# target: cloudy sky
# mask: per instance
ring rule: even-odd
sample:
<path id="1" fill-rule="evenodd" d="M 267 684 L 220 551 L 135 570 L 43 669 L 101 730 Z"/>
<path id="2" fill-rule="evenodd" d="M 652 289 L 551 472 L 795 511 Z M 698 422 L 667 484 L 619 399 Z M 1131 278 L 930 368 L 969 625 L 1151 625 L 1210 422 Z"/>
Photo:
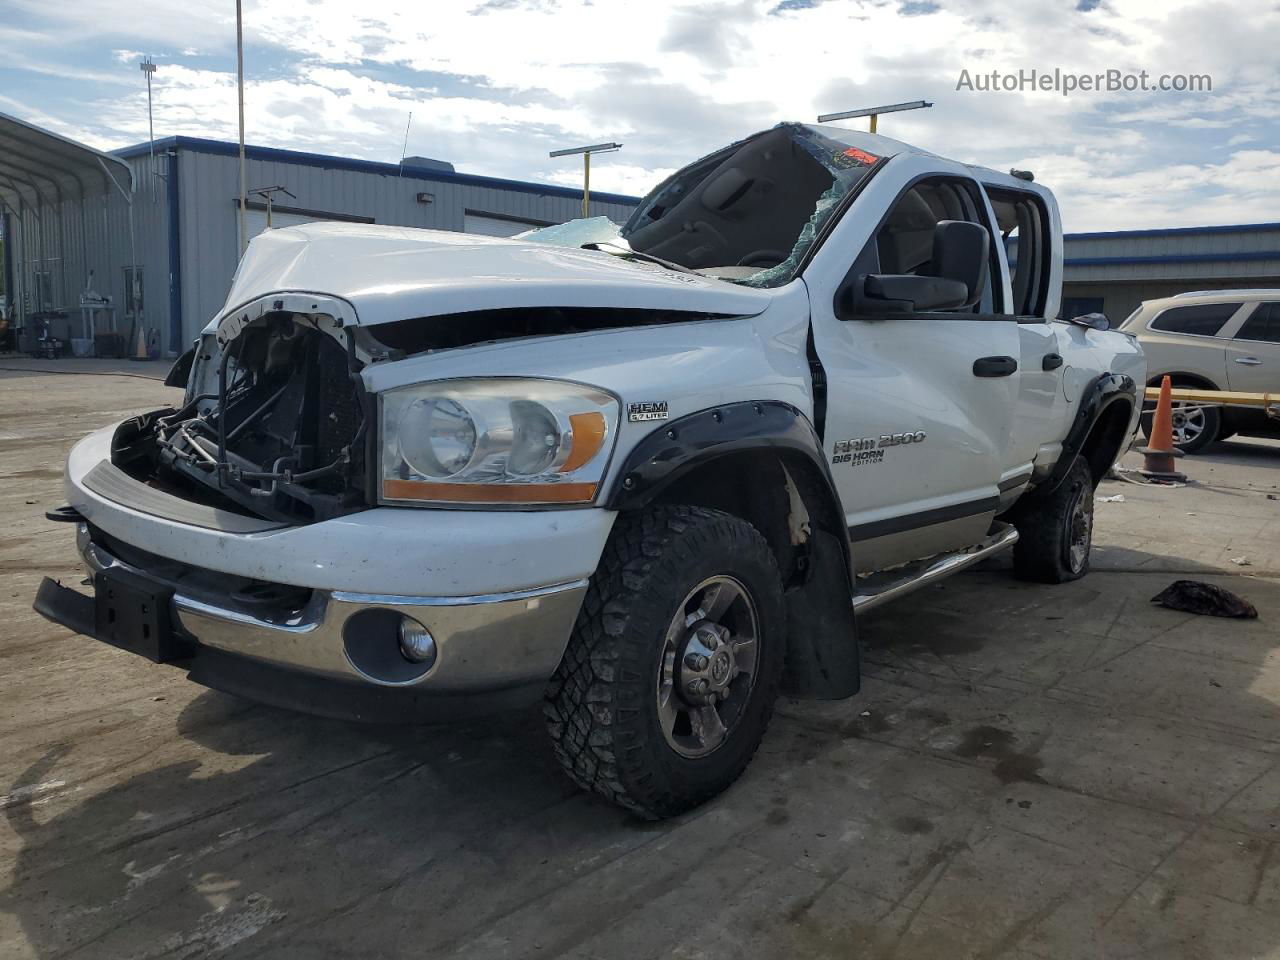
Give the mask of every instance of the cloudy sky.
<path id="1" fill-rule="evenodd" d="M 638 195 L 677 166 L 731 140 L 786 119 L 812 120 L 818 113 L 912 99 L 934 100 L 933 110 L 882 117 L 881 132 L 953 157 L 1002 169 L 1029 168 L 1058 194 L 1069 231 L 1280 220 L 1280 5 L 1274 0 L 739 0 L 724 3 L 686 0 L 245 0 L 248 142 L 396 162 L 411 111 L 408 152 L 450 160 L 461 171 L 574 185 L 581 181 L 577 159 L 549 160 L 549 148 L 606 140 L 623 141 L 626 148 L 593 163 L 593 187 Z M 234 0 L 0 0 L 0 109 L 105 149 L 147 139 L 146 94 L 137 64 L 143 53 L 155 57 L 155 133 L 236 139 Z M 1057 69 L 1080 74 L 1113 71 L 1210 75 L 1213 92 L 984 92 L 956 88 L 961 76 Z"/>

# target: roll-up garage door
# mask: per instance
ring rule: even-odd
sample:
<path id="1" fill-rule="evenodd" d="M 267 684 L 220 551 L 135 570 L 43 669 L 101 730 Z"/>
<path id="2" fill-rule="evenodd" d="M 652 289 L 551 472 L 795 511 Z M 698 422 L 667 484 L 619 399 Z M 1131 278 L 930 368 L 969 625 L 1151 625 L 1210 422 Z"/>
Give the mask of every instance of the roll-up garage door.
<path id="1" fill-rule="evenodd" d="M 512 218 L 491 216 L 467 211 L 464 216 L 464 232 L 468 233 L 499 237 L 511 237 L 531 229 L 548 225 L 544 222 L 537 222 L 525 221 Z"/>
<path id="2" fill-rule="evenodd" d="M 271 225 L 273 229 L 277 229 L 311 222 L 324 221 L 331 219 L 319 214 L 308 214 L 286 213 L 273 210 L 271 217 Z M 245 213 L 245 221 L 246 239 L 251 239 L 259 235 L 267 229 L 267 215 L 265 210 L 247 209 Z"/>

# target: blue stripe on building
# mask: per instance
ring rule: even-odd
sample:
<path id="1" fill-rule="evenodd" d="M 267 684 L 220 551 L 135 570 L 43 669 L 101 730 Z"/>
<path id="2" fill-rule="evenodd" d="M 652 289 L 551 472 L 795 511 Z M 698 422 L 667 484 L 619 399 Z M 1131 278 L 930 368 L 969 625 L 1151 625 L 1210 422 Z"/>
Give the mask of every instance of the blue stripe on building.
<path id="1" fill-rule="evenodd" d="M 245 145 L 246 159 L 285 163 L 302 166 L 395 176 L 410 179 L 492 188 L 552 197 L 581 198 L 581 189 L 446 171 L 427 168 L 260 146 Z M 238 143 L 182 136 L 175 136 L 156 141 L 156 152 L 182 150 L 226 157 L 239 157 Z M 603 203 L 638 204 L 640 197 L 593 191 L 590 198 Z M 151 145 L 144 143 L 112 151 L 123 159 L 130 159 L 148 154 Z"/>

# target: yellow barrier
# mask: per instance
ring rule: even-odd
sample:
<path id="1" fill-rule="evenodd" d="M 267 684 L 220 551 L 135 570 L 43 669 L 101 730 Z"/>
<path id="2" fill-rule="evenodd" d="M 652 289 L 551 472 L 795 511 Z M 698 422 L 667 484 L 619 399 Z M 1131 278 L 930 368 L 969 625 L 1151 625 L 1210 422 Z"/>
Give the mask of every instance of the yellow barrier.
<path id="1" fill-rule="evenodd" d="M 1270 393 L 1253 393 L 1229 391 L 1216 391 L 1174 387 L 1171 398 L 1174 402 L 1206 406 L 1225 406 L 1255 408 L 1261 408 L 1270 416 L 1280 418 L 1280 398 Z M 1157 387 L 1147 387 L 1145 393 L 1146 400 L 1157 401 L 1161 390 Z"/>

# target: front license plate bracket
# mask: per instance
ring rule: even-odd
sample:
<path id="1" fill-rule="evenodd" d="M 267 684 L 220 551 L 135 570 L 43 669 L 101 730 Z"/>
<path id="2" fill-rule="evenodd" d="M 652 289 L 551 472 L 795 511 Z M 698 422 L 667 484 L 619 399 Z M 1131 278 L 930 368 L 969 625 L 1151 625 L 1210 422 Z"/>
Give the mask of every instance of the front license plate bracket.
<path id="1" fill-rule="evenodd" d="M 148 578 L 126 571 L 109 569 L 95 573 L 95 633 L 99 640 L 142 656 L 156 663 L 166 663 L 178 658 L 179 650 L 174 638 L 171 617 L 173 590 Z"/>

